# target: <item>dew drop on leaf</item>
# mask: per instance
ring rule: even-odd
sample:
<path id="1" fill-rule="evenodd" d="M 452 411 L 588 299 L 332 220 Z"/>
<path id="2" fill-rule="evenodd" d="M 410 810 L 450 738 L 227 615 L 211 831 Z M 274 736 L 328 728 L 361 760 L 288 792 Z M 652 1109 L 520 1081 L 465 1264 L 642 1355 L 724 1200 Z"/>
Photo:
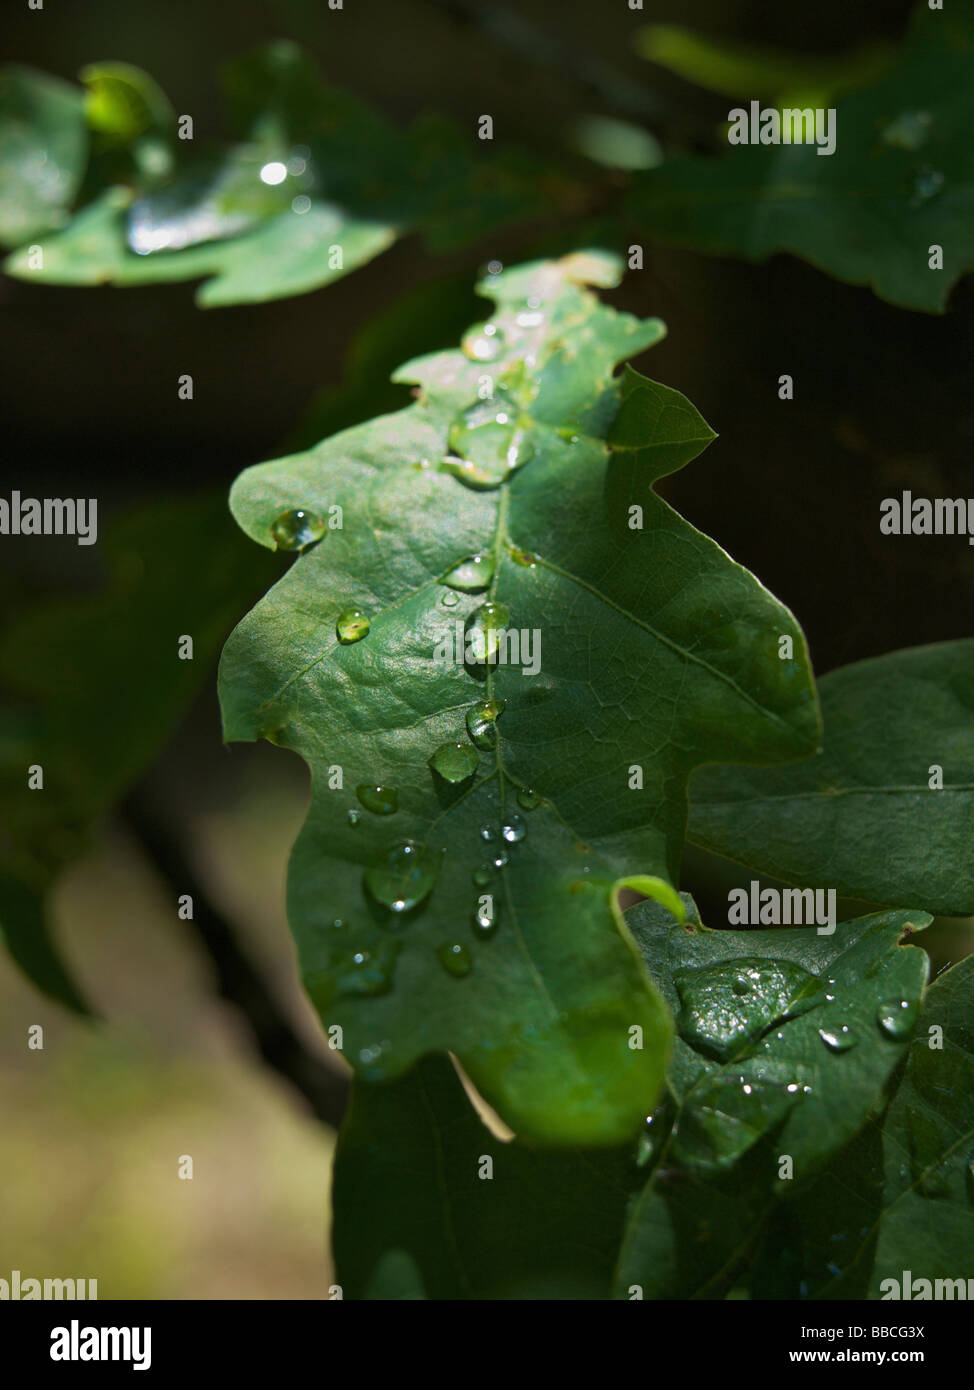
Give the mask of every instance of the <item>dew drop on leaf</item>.
<path id="1" fill-rule="evenodd" d="M 493 895 L 485 895 L 485 900 L 479 901 L 474 913 L 474 925 L 477 931 L 478 935 L 489 936 L 496 930 L 499 920 L 499 909 Z"/>
<path id="2" fill-rule="evenodd" d="M 830 1051 L 837 1053 L 848 1051 L 856 1045 L 856 1041 L 848 1025 L 840 1025 L 830 1028 L 822 1028 L 818 1030 L 819 1037 Z"/>
<path id="3" fill-rule="evenodd" d="M 493 877 L 491 866 L 483 864 L 473 871 L 472 876 L 473 883 L 479 887 L 485 887 L 490 883 Z"/>
<path id="4" fill-rule="evenodd" d="M 481 467 L 472 461 L 451 455 L 444 457 L 440 465 L 440 471 L 448 473 L 469 488 L 476 491 L 486 491 L 498 488 L 504 481 L 507 475 L 506 467 L 503 471 L 488 470 Z"/>
<path id="5" fill-rule="evenodd" d="M 893 1041 L 901 1041 L 907 1038 L 913 1029 L 917 1014 L 916 1005 L 910 1001 L 902 999 L 881 1001 L 877 1011 L 877 1023 L 882 1033 Z"/>
<path id="6" fill-rule="evenodd" d="M 432 770 L 449 783 L 455 784 L 464 781 L 474 773 L 478 765 L 478 755 L 469 743 L 453 742 L 443 744 L 435 750 L 428 763 Z"/>
<path id="7" fill-rule="evenodd" d="M 336 635 L 340 644 L 347 645 L 355 643 L 366 637 L 370 629 L 370 620 L 360 609 L 349 609 L 342 612 L 336 622 Z"/>
<path id="8" fill-rule="evenodd" d="M 502 838 L 508 843 L 518 843 L 526 837 L 527 827 L 523 818 L 515 813 L 506 817 L 501 827 Z"/>
<path id="9" fill-rule="evenodd" d="M 396 959 L 401 947 L 400 941 L 388 940 L 358 951 L 348 958 L 336 975 L 335 985 L 337 994 L 348 996 L 373 996 L 388 992 L 392 985 Z"/>
<path id="10" fill-rule="evenodd" d="M 516 799 L 521 808 L 529 811 L 537 808 L 541 802 L 541 798 L 533 789 L 527 788 L 523 788 L 518 791 Z"/>
<path id="11" fill-rule="evenodd" d="M 677 1021 L 682 1038 L 697 1050 L 724 1061 L 733 1059 L 759 1038 L 776 1022 L 797 1016 L 822 998 L 823 984 L 817 977 L 792 962 L 759 958 L 743 958 L 715 965 L 684 971 L 674 976 L 682 1007 Z"/>
<path id="12" fill-rule="evenodd" d="M 459 598 L 457 594 L 452 592 L 448 592 L 442 596 L 441 602 L 444 607 L 451 608 L 456 607 L 459 602 Z"/>
<path id="13" fill-rule="evenodd" d="M 326 529 L 324 521 L 314 512 L 302 509 L 287 510 L 275 520 L 271 527 L 271 535 L 277 550 L 284 551 L 301 551 L 320 540 Z"/>
<path id="14" fill-rule="evenodd" d="M 461 346 L 465 355 L 472 360 L 484 362 L 492 361 L 501 355 L 503 347 L 503 337 L 498 331 L 496 325 L 490 323 L 478 324 L 468 331 L 462 340 Z"/>
<path id="15" fill-rule="evenodd" d="M 432 890 L 436 877 L 436 866 L 432 855 L 422 847 L 408 840 L 395 846 L 386 853 L 380 863 L 366 870 L 364 876 L 365 887 L 375 901 L 397 913 L 406 912 L 421 903 Z"/>
<path id="16" fill-rule="evenodd" d="M 354 827 L 358 825 L 361 819 L 361 814 L 357 808 L 353 808 L 348 811 L 347 815 L 348 823 Z"/>
<path id="17" fill-rule="evenodd" d="M 469 737 L 477 747 L 487 749 L 495 748 L 497 741 L 496 723 L 503 711 L 506 702 L 492 699 L 479 702 L 471 707 L 466 716 L 466 725 Z"/>
<path id="18" fill-rule="evenodd" d="M 471 972 L 473 962 L 469 952 L 461 943 L 447 943 L 437 948 L 436 953 L 437 958 L 445 971 L 450 975 L 456 978 L 463 978 Z"/>
<path id="19" fill-rule="evenodd" d="M 357 798 L 363 807 L 374 814 L 379 815 L 389 815 L 395 813 L 398 808 L 398 792 L 396 788 L 378 784 L 360 784 L 356 789 Z"/>
<path id="20" fill-rule="evenodd" d="M 470 655 L 474 665 L 493 664 L 497 661 L 501 639 L 500 634 L 509 624 L 510 612 L 506 605 L 489 601 L 477 608 L 467 621 L 465 628 L 465 659 Z"/>
<path id="21" fill-rule="evenodd" d="M 464 592 L 477 592 L 488 588 L 494 575 L 495 567 L 495 557 L 489 552 L 469 556 L 461 560 L 443 576 L 442 583 Z"/>

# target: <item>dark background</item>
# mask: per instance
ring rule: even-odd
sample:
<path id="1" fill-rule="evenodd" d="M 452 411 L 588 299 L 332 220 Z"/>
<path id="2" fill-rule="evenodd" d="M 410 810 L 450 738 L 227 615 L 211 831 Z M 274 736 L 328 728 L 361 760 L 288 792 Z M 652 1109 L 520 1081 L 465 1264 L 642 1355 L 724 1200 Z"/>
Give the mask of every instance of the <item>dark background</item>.
<path id="1" fill-rule="evenodd" d="M 116 1296 L 321 1296 L 318 1231 L 309 1245 L 307 1194 L 324 1185 L 320 1130 L 305 1132 L 309 1091 L 257 1066 L 254 1038 L 212 1000 L 220 961 L 182 936 L 125 818 L 116 818 L 70 878 L 58 902 L 59 938 L 86 990 L 113 1024 L 97 1041 L 1 966 L 0 1007 L 17 1028 L 39 1019 L 69 1047 L 42 1084 L 27 1076 L 22 1047 L 0 1046 L 0 1105 L 21 1117 L 0 1145 L 0 1165 L 10 1174 L 7 1231 L 23 1234 L 13 1266 L 75 1259 L 77 1274 L 102 1271 Z M 900 310 L 783 255 L 760 267 L 653 247 L 648 228 L 615 226 L 616 249 L 641 241 L 647 260 L 611 297 L 616 306 L 666 320 L 670 336 L 637 365 L 687 395 L 721 436 L 701 458 L 663 485 L 668 500 L 788 603 L 806 630 L 816 672 L 902 647 L 969 636 L 974 547 L 879 535 L 879 500 L 907 488 L 925 495 L 970 496 L 974 306 L 969 285 L 959 284 L 943 317 Z M 478 312 L 469 286 L 490 258 L 510 263 L 557 248 L 550 225 L 515 229 L 437 256 L 411 235 L 370 264 L 316 293 L 264 305 L 198 310 L 191 283 L 139 289 L 41 287 L 0 278 L 0 394 L 5 441 L 0 492 L 99 497 L 100 532 L 133 501 L 228 486 L 243 468 L 318 437 L 307 414 L 321 389 L 340 390 L 355 333 L 407 295 L 416 297 L 401 340 L 364 391 L 339 397 L 347 424 L 406 400 L 382 381 L 398 360 L 454 341 Z M 589 178 L 605 176 L 569 151 L 569 133 L 579 114 L 639 115 L 667 146 L 705 147 L 729 105 L 638 59 L 630 42 L 639 25 L 664 21 L 806 53 L 828 53 L 905 30 L 910 3 L 649 1 L 634 14 L 623 0 L 471 5 L 464 0 L 347 0 L 341 12 L 318 0 L 46 3 L 43 12 L 6 0 L 0 56 L 72 79 L 86 62 L 116 58 L 147 68 L 205 140 L 227 137 L 215 73 L 223 59 L 280 36 L 308 47 L 326 76 L 402 124 L 429 110 L 452 117 L 473 139 L 478 115 L 492 113 L 497 144 L 526 146 Z M 285 855 L 302 818 L 306 776 L 298 758 L 269 746 L 223 749 L 213 681 L 147 776 L 207 895 L 232 923 L 311 1057 L 330 1063 L 299 990 L 282 908 Z M 3 538 L 0 583 L 6 615 L 44 595 L 95 588 L 103 581 L 101 548 Z M 152 1165 L 196 1144 L 219 1173 L 217 1188 L 200 1187 L 193 1217 Z M 707 899 L 707 872 L 689 860 L 689 885 Z M 587 76 L 596 57 L 615 74 L 596 90 Z M 175 382 L 184 372 L 194 376 L 195 400 L 178 401 Z M 257 1103 L 250 1090 L 257 1074 L 278 1093 Z M 777 400 L 781 374 L 794 376 L 795 400 Z M 125 1183 L 142 1184 L 127 1225 Z M 523 23 L 511 42 L 496 33 L 513 16 Z M 292 1181 L 293 1211 L 276 1204 Z M 424 309 L 424 290 L 436 291 L 436 313 Z M 202 1110 L 214 1124 L 200 1139 Z"/>

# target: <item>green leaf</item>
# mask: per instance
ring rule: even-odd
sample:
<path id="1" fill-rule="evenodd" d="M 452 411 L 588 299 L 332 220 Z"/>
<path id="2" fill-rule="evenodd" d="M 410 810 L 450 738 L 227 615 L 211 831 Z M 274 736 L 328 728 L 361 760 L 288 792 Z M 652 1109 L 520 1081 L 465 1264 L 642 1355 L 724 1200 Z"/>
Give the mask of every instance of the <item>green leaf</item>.
<path id="1" fill-rule="evenodd" d="M 871 286 L 880 297 L 904 307 L 931 312 L 941 311 L 956 280 L 974 265 L 974 230 L 969 213 L 974 181 L 974 149 L 968 136 L 974 120 L 974 2 L 958 0 L 941 13 L 921 2 L 896 66 L 876 82 L 836 101 L 835 152 L 823 158 L 814 144 L 733 146 L 720 158 L 680 157 L 642 176 L 632 206 L 651 236 L 713 254 L 727 254 L 758 262 L 779 251 L 791 251 L 842 281 Z M 943 270 L 928 269 L 931 246 L 943 247 Z"/>
<path id="2" fill-rule="evenodd" d="M 275 566 L 258 564 L 227 521 L 223 497 L 206 495 L 147 503 L 105 527 L 96 552 L 106 556 L 105 584 L 92 592 L 39 600 L 21 609 L 0 632 L 0 707 L 5 735 L 0 745 L 0 818 L 6 831 L 0 843 L 0 922 L 8 948 L 38 987 L 76 1008 L 80 995 L 57 958 L 43 901 L 64 865 L 85 849 L 92 825 L 114 805 L 166 741 L 200 688 L 234 619 Z M 193 659 L 179 659 L 178 644 L 182 635 L 193 637 Z M 28 788 L 28 767 L 43 767 L 43 789 Z M 180 564 L 171 564 L 175 544 L 180 547 Z"/>
<path id="3" fill-rule="evenodd" d="M 824 748 L 815 758 L 785 769 L 706 768 L 693 777 L 688 835 L 695 844 L 787 883 L 835 888 L 841 895 L 902 908 L 919 901 L 935 914 L 956 915 L 974 914 L 974 639 L 908 649 L 841 668 L 819 682 L 825 728 Z M 943 788 L 931 789 L 931 768 L 942 768 Z"/>
<path id="4" fill-rule="evenodd" d="M 301 753 L 313 771 L 312 807 L 292 858 L 288 906 L 306 984 L 326 1025 L 342 1025 L 347 1056 L 370 1081 L 399 1076 L 427 1052 L 453 1050 L 485 1097 L 517 1132 L 562 1143 L 615 1143 L 635 1131 L 660 1090 L 669 1023 L 614 905 L 620 881 L 639 876 L 675 881 L 684 831 L 686 778 L 693 764 L 714 758 L 784 758 L 805 754 L 817 743 L 817 710 L 803 639 L 795 621 L 756 581 L 654 495 L 652 483 L 698 454 L 713 434 L 683 396 L 631 373 L 613 379 L 613 363 L 658 341 L 664 328 L 602 307 L 581 282 L 613 283 L 617 259 L 594 252 L 492 275 L 484 287 L 499 311 L 464 339 L 464 351 L 433 354 L 401 369 L 397 378 L 421 384 L 410 408 L 351 429 L 310 451 L 244 472 L 230 498 L 237 521 L 262 546 L 288 540 L 307 549 L 227 643 L 220 675 L 227 738 L 269 738 Z M 541 660 L 469 667 L 446 659 L 457 625 L 478 624 L 487 650 L 500 625 L 526 634 Z M 796 659 L 778 661 L 778 633 L 794 635 Z"/>
<path id="5" fill-rule="evenodd" d="M 391 243 L 395 235 L 388 227 L 346 220 L 338 209 L 317 202 L 302 215 L 290 209 L 243 236 L 144 258 L 131 255 L 126 244 L 125 213 L 131 199 L 127 191 L 113 188 L 79 214 L 64 232 L 42 244 L 43 260 L 33 264 L 30 247 L 13 254 L 5 264 L 9 273 L 20 278 L 55 284 L 100 284 L 112 282 L 122 287 L 212 277 L 201 287 L 197 300 L 205 307 L 269 300 L 321 287 L 371 258 Z"/>
<path id="6" fill-rule="evenodd" d="M 650 1298 L 717 1297 L 728 1292 L 750 1259 L 762 1228 L 774 1213 L 882 1108 L 896 1068 L 906 1055 L 928 969 L 927 954 L 901 941 L 930 922 L 926 914 L 890 912 L 838 924 L 833 935 L 819 935 L 816 929 L 735 932 L 667 927 L 657 905 L 643 903 L 631 908 L 626 919 L 676 1018 L 679 1032 L 668 1077 L 671 1109 L 661 1112 L 653 1172 L 631 1209 L 616 1276 L 616 1294 L 626 1297 L 634 1285 Z M 781 1164 L 785 1155 L 792 1161 L 790 1176 Z"/>
<path id="7" fill-rule="evenodd" d="M 8 66 L 0 74 L 0 244 L 10 246 L 62 224 L 79 187 L 86 163 L 88 142 L 81 93 L 60 80 L 17 66 Z"/>
<path id="8" fill-rule="evenodd" d="M 815 93 L 825 100 L 847 88 L 861 86 L 880 77 L 890 65 L 892 54 L 890 44 L 873 43 L 847 53 L 818 56 L 784 51 L 760 45 L 740 43 L 723 37 L 701 35 L 680 26 L 659 24 L 644 27 L 635 36 L 635 48 L 641 56 L 702 87 L 732 97 L 782 99 L 785 105 L 790 94 Z"/>
<path id="9" fill-rule="evenodd" d="M 87 113 L 109 147 L 87 192 L 94 194 L 61 233 L 8 256 L 4 268 L 11 276 L 40 282 L 77 285 L 109 283 L 125 286 L 208 278 L 197 295 L 201 307 L 264 301 L 320 288 L 379 254 L 404 232 L 420 225 L 433 246 L 441 250 L 487 234 L 508 222 L 562 214 L 578 204 L 578 190 L 525 152 L 471 153 L 470 141 L 449 123 L 425 118 L 405 132 L 347 94 L 323 84 L 313 63 L 293 43 L 274 43 L 226 66 L 223 77 L 232 117 L 247 142 L 186 157 L 179 141 L 167 144 L 172 117 L 164 97 L 146 75 L 126 64 L 96 64 L 82 72 L 91 87 Z M 110 159 L 112 146 L 126 145 L 125 160 Z M 185 157 L 181 167 L 173 167 L 173 147 Z"/>
<path id="10" fill-rule="evenodd" d="M 431 1299 L 607 1298 L 626 1204 L 639 1179 L 633 1145 L 610 1151 L 535 1151 L 519 1140 L 504 1143 L 488 1130 L 472 1108 L 453 1069 L 445 1058 L 427 1058 L 400 1080 L 378 1086 L 356 1083 L 338 1144 L 333 1177 L 333 1239 L 338 1281 L 346 1299 L 424 1296 Z"/>
<path id="11" fill-rule="evenodd" d="M 974 1229 L 974 957 L 970 956 L 938 978 L 928 991 L 899 1088 L 884 1115 L 872 1123 L 823 1170 L 821 1177 L 772 1223 L 751 1283 L 755 1297 L 855 1298 L 911 1297 L 903 1288 L 910 1278 L 913 1298 L 966 1296 Z M 963 1279 L 963 1292 L 937 1290 L 936 1281 Z M 930 1281 L 925 1292 L 918 1280 Z"/>

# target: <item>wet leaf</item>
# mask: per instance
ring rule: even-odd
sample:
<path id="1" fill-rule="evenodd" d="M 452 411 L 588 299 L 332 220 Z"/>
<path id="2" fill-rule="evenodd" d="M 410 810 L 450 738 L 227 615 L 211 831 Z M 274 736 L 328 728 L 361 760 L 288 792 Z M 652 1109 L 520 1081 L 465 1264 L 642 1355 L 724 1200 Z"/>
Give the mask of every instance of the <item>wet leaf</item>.
<path id="1" fill-rule="evenodd" d="M 62 224 L 78 190 L 86 164 L 88 142 L 82 95 L 77 89 L 62 81 L 20 66 L 8 66 L 0 74 L 0 245 L 11 246 Z"/>
<path id="2" fill-rule="evenodd" d="M 751 1282 L 755 1297 L 944 1299 L 966 1297 L 974 1230 L 974 957 L 969 956 L 937 979 L 928 991 L 897 1091 L 884 1115 L 874 1121 L 830 1163 L 801 1199 L 780 1212 L 770 1228 Z"/>
<path id="3" fill-rule="evenodd" d="M 578 197 L 534 158 L 516 151 L 472 155 L 469 140 L 450 124 L 426 118 L 405 131 L 345 93 L 323 83 L 313 62 L 290 42 L 276 42 L 229 64 L 222 74 L 231 115 L 242 142 L 197 153 L 192 142 L 170 141 L 172 118 L 166 99 L 147 75 L 125 64 L 95 64 L 85 69 L 88 118 L 107 145 L 131 145 L 132 159 L 101 162 L 88 199 L 61 233 L 17 250 L 3 265 L 8 275 L 41 283 L 137 285 L 203 279 L 197 301 L 205 307 L 264 301 L 318 289 L 372 259 L 408 230 L 420 227 L 437 248 L 451 247 L 511 221 L 542 217 Z M 30 140 L 39 145 L 47 131 L 30 129 Z"/>
<path id="4" fill-rule="evenodd" d="M 671 903 L 684 829 L 686 776 L 705 759 L 797 757 L 816 746 L 817 712 L 803 640 L 794 620 L 754 579 L 656 497 L 651 483 L 697 455 L 713 434 L 683 396 L 633 373 L 613 379 L 613 364 L 659 340 L 664 329 L 601 306 L 581 282 L 611 283 L 619 271 L 615 258 L 594 252 L 493 275 L 485 286 L 498 311 L 464 338 L 464 351 L 437 353 L 401 368 L 398 379 L 421 383 L 410 408 L 349 430 L 308 452 L 246 471 L 232 490 L 233 513 L 252 539 L 270 547 L 277 518 L 298 508 L 341 521 L 305 552 L 235 633 L 223 655 L 221 693 L 227 738 L 269 737 L 299 752 L 313 769 L 313 806 L 291 861 L 288 908 L 307 986 L 326 1025 L 342 1025 L 347 1056 L 370 1081 L 400 1076 L 426 1052 L 454 1050 L 479 1089 L 517 1132 L 567 1144 L 615 1143 L 635 1132 L 659 1092 L 670 1024 L 613 906 L 615 887 L 626 881 Z M 499 628 L 527 635 L 519 661 L 464 660 L 464 632 L 477 631 L 487 654 Z M 450 783 L 429 766 L 436 749 L 470 739 L 480 767 L 466 782 Z M 469 593 L 444 581 L 468 557 L 485 554 L 495 561 L 487 590 Z M 373 816 L 352 799 L 361 784 L 397 787 L 397 813 Z M 336 638 L 336 625 L 347 610 L 369 619 L 368 634 L 348 645 Z M 779 632 L 793 633 L 797 655 L 791 664 L 777 659 Z"/>
<path id="5" fill-rule="evenodd" d="M 889 912 L 838 924 L 833 935 L 819 935 L 815 928 L 743 932 L 667 927 L 658 907 L 648 902 L 633 907 L 626 916 L 652 974 L 676 1014 L 679 1034 L 667 1079 L 674 1107 L 671 1130 L 645 1187 L 631 1208 L 617 1274 L 617 1296 L 638 1284 L 646 1298 L 722 1297 L 747 1267 L 766 1222 L 880 1112 L 893 1086 L 896 1069 L 907 1053 L 929 967 L 926 953 L 900 940 L 930 922 L 926 913 Z M 733 1057 L 715 1056 L 716 1044 L 726 1042 L 728 995 L 753 1027 L 740 1026 Z M 893 1007 L 903 1015 L 903 1027 L 885 1027 L 882 1021 Z"/>

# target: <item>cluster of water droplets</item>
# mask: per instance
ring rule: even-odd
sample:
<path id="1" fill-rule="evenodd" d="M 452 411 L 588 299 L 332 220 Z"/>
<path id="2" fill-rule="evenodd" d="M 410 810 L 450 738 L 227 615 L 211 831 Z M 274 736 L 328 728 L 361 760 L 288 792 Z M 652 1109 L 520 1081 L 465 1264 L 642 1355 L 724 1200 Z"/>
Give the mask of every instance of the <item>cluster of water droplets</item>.
<path id="1" fill-rule="evenodd" d="M 519 358 L 479 398 L 453 421 L 448 434 L 449 454 L 439 466 L 473 489 L 495 489 L 533 456 L 533 446 L 527 433 L 533 423 L 526 411 L 537 387 L 531 373 L 540 355 L 548 323 L 540 298 L 530 297 L 517 309 L 503 314 L 500 322 L 480 323 L 463 338 L 462 350 L 471 361 L 489 366 L 509 355 Z M 434 889 L 443 853 L 404 838 L 389 847 L 363 871 L 363 886 L 371 902 L 388 913 L 390 926 L 403 922 L 426 901 Z M 475 777 L 482 753 L 497 748 L 497 724 L 506 702 L 487 697 L 472 703 L 464 718 L 468 740 L 439 744 L 427 760 L 433 777 L 457 788 Z M 366 993 L 387 989 L 401 941 L 395 935 L 350 954 L 340 972 L 339 992 Z M 479 831 L 487 858 L 472 872 L 475 889 L 490 889 L 528 831 L 524 816 L 513 810 Z M 464 651 L 474 653 L 467 665 L 472 672 L 497 660 L 499 634 L 510 622 L 508 607 L 488 597 L 466 618 Z M 498 557 L 491 550 L 461 556 L 440 579 L 448 591 L 441 599 L 442 607 L 456 607 L 459 594 L 487 593 L 494 579 Z M 301 508 L 281 513 L 270 529 L 276 549 L 301 553 L 319 542 L 326 524 L 316 512 Z M 355 788 L 358 804 L 347 811 L 349 825 L 361 825 L 363 811 L 385 818 L 398 812 L 398 789 L 383 783 L 362 783 Z M 476 937 L 489 937 L 497 930 L 500 916 L 497 892 L 481 892 L 475 902 L 470 920 Z M 434 949 L 442 969 L 453 978 L 467 977 L 474 965 L 469 948 L 460 941 L 447 941 Z M 356 607 L 340 612 L 335 627 L 337 642 L 346 647 L 362 640 L 370 633 L 370 616 Z M 539 794 L 524 786 L 515 793 L 519 809 L 530 812 L 543 803 Z M 537 561 L 534 556 L 507 543 L 512 562 L 531 569 Z M 345 925 L 337 920 L 330 930 L 342 933 Z"/>

